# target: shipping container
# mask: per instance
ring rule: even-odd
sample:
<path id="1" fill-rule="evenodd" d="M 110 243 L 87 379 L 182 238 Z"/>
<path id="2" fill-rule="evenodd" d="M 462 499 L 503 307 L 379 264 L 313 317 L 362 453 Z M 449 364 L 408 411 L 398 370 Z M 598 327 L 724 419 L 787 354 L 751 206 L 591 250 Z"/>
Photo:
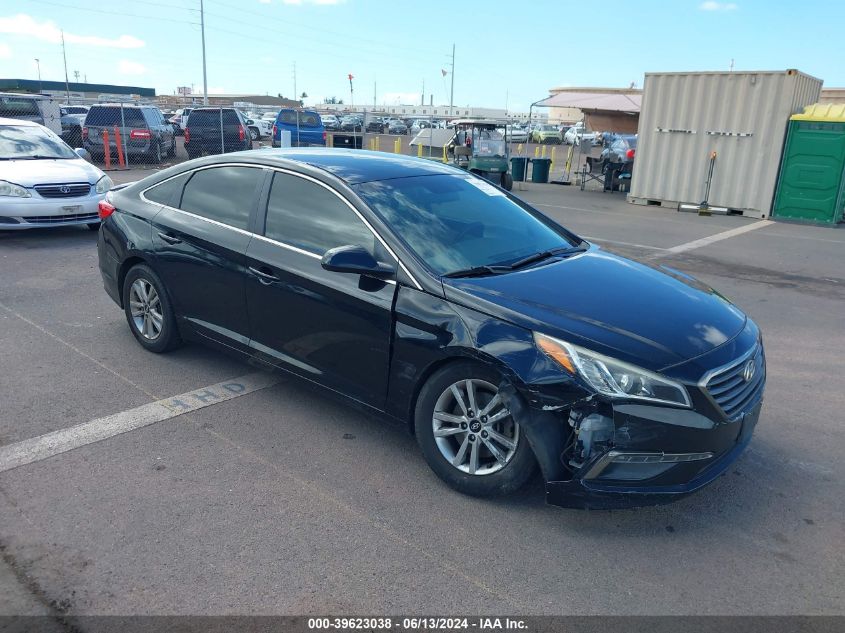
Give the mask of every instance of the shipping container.
<path id="1" fill-rule="evenodd" d="M 676 208 L 682 204 L 697 205 L 704 201 L 710 180 L 708 202 L 711 207 L 722 207 L 731 212 L 756 217 L 769 217 L 789 118 L 818 100 L 823 81 L 795 70 L 780 71 L 679 73 L 646 73 L 638 133 L 638 146 L 629 198 L 630 202 Z"/>

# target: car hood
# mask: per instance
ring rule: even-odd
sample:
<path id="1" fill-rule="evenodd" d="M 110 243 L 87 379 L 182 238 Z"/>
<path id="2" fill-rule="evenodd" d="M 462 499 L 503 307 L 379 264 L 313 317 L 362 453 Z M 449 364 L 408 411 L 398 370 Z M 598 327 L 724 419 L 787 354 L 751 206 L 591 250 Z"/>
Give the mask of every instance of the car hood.
<path id="1" fill-rule="evenodd" d="M 95 166 L 80 158 L 74 159 L 61 159 L 17 160 L 5 161 L 1 162 L 3 179 L 25 187 L 30 187 L 41 184 L 84 182 L 94 184 L 103 176 L 103 172 Z"/>
<path id="2" fill-rule="evenodd" d="M 747 319 L 743 312 L 711 288 L 684 273 L 663 267 L 652 267 L 617 256 L 593 246 L 585 253 L 530 269 L 486 277 L 443 279 L 444 291 L 449 300 L 523 326 L 652 370 L 659 370 L 705 354 L 735 337 L 744 327 Z"/>

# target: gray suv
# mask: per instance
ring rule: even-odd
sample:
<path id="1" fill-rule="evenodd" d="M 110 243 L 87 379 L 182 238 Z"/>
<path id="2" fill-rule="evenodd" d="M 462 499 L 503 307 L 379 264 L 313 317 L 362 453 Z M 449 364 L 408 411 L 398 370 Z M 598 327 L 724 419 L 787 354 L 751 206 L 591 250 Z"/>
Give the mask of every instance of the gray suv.
<path id="1" fill-rule="evenodd" d="M 166 121 L 158 107 L 120 104 L 98 104 L 92 106 L 86 116 L 82 131 L 83 147 L 94 157 L 102 161 L 104 153 L 103 132 L 108 131 L 111 158 L 116 161 L 118 156 L 115 130 L 119 131 L 121 138 L 121 148 L 129 157 L 141 157 L 159 164 L 165 155 L 176 156 L 176 140 L 173 126 Z"/>

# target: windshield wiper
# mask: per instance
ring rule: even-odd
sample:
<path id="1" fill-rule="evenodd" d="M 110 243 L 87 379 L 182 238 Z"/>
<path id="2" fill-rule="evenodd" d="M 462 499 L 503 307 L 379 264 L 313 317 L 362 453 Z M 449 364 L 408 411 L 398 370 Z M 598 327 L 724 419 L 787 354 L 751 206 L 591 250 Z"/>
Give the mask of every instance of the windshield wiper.
<path id="1" fill-rule="evenodd" d="M 559 248 L 541 251 L 525 257 L 508 265 L 509 270 L 515 270 L 548 258 L 558 256 L 566 256 L 586 251 L 586 247 L 563 247 Z"/>
<path id="2" fill-rule="evenodd" d="M 512 269 L 508 266 L 484 265 L 465 269 L 453 271 L 442 275 L 442 277 L 447 278 L 475 277 L 480 276 L 502 274 L 510 271 Z"/>

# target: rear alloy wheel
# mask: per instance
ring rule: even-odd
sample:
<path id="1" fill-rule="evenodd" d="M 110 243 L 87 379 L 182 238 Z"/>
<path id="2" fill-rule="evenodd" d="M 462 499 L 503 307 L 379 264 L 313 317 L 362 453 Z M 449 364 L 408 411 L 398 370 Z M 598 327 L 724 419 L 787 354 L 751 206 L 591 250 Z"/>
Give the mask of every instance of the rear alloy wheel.
<path id="1" fill-rule="evenodd" d="M 515 422 L 498 393 L 499 375 L 491 368 L 473 363 L 462 362 L 451 365 L 433 375 L 420 392 L 415 415 L 415 428 L 418 442 L 429 465 L 439 477 L 456 490 L 474 496 L 496 496 L 514 492 L 526 484 L 535 471 L 536 463 L 528 442 L 522 437 L 519 424 Z"/>
<path id="2" fill-rule="evenodd" d="M 147 350 L 158 353 L 173 349 L 181 343 L 172 308 L 162 282 L 152 269 L 142 264 L 134 267 L 129 271 L 124 281 L 123 296 L 125 314 L 133 334 L 140 344 Z"/>
<path id="3" fill-rule="evenodd" d="M 150 154 L 151 154 L 151 159 L 154 164 L 161 164 L 162 160 L 161 144 L 159 142 L 155 142 Z"/>
<path id="4" fill-rule="evenodd" d="M 250 137 L 252 141 L 256 141 L 259 140 L 259 132 L 257 128 L 251 127 L 250 126 L 249 131 Z"/>

